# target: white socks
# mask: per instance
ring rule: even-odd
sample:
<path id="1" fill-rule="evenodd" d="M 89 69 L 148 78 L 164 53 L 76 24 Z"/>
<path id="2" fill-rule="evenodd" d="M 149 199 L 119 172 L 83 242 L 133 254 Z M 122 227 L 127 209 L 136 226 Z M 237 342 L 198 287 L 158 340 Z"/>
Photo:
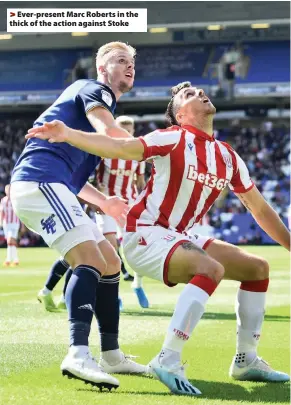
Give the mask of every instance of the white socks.
<path id="1" fill-rule="evenodd" d="M 237 334 L 236 357 L 235 362 L 238 367 L 244 367 L 251 363 L 257 357 L 257 348 L 261 332 L 262 325 L 264 318 L 265 308 L 266 292 L 261 292 L 247 291 L 239 289 L 237 296 L 235 308 L 237 319 Z"/>
<path id="2" fill-rule="evenodd" d="M 65 303 L 66 302 L 65 299 L 64 295 L 61 295 L 59 302 L 61 303 Z"/>
<path id="3" fill-rule="evenodd" d="M 12 247 L 13 247 L 12 245 L 8 245 L 7 248 L 7 253 L 6 260 L 7 262 L 11 262 L 13 260 L 12 251 Z"/>
<path id="4" fill-rule="evenodd" d="M 192 332 L 204 313 L 204 308 L 210 294 L 197 286 L 190 283 L 185 286 L 178 299 L 175 310 L 170 323 L 160 356 L 160 360 L 161 364 L 177 363 L 177 361 L 180 357 L 182 350 L 186 342 L 189 338 Z"/>
<path id="5" fill-rule="evenodd" d="M 7 252 L 6 261 L 9 262 L 18 262 L 17 247 L 14 245 L 8 245 L 7 248 Z"/>
<path id="6" fill-rule="evenodd" d="M 141 288 L 142 286 L 142 279 L 143 277 L 139 275 L 135 272 L 134 273 L 134 281 L 132 283 L 132 288 Z"/>
<path id="7" fill-rule="evenodd" d="M 18 261 L 17 249 L 18 248 L 14 245 L 11 246 L 12 254 L 12 260 L 14 261 Z"/>
<path id="8" fill-rule="evenodd" d="M 177 366 L 175 365 L 180 365 L 181 361 L 181 353 L 170 349 L 163 348 L 160 353 L 159 356 L 159 361 L 163 366 L 167 366 L 170 368 Z"/>
<path id="9" fill-rule="evenodd" d="M 121 349 L 116 349 L 114 350 L 104 351 L 100 353 L 101 360 L 102 359 L 104 359 L 108 364 L 112 366 L 120 363 L 124 356 L 120 350 Z"/>
<path id="10" fill-rule="evenodd" d="M 89 350 L 88 346 L 81 345 L 79 346 L 75 346 L 73 345 L 69 347 L 69 354 L 73 357 L 85 357 L 89 351 Z"/>
<path id="11" fill-rule="evenodd" d="M 51 289 L 50 291 L 45 285 L 42 290 L 43 294 L 46 295 L 50 294 L 51 293 Z"/>

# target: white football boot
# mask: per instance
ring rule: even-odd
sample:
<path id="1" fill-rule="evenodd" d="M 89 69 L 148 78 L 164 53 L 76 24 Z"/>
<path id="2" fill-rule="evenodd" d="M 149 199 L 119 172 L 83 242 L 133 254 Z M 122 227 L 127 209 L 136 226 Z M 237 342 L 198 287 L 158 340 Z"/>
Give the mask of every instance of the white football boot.
<path id="1" fill-rule="evenodd" d="M 245 381 L 252 381 L 275 382 L 285 382 L 291 380 L 288 374 L 278 371 L 272 369 L 269 364 L 259 357 L 256 357 L 250 364 L 243 367 L 238 367 L 235 362 L 235 358 L 234 356 L 229 372 L 229 376 L 236 380 Z"/>
<path id="2" fill-rule="evenodd" d="M 84 355 L 73 355 L 70 353 L 66 356 L 61 365 L 61 370 L 63 375 L 69 378 L 78 379 L 83 381 L 87 384 L 92 384 L 90 385 L 96 386 L 102 391 L 103 388 L 107 388 L 110 392 L 112 388 L 119 388 L 119 381 L 114 377 L 108 374 L 102 370 L 99 366 L 96 361 L 91 355 L 89 351 Z"/>
<path id="3" fill-rule="evenodd" d="M 178 363 L 172 365 L 174 366 L 165 366 L 160 363 L 159 359 L 161 355 L 157 355 L 148 365 L 148 373 L 152 375 L 159 380 L 165 385 L 169 388 L 172 393 L 180 395 L 196 396 L 201 394 L 201 391 L 192 385 L 188 380 L 185 374 L 185 367 Z"/>
<path id="4" fill-rule="evenodd" d="M 137 363 L 130 359 L 135 358 L 135 356 L 126 355 L 125 356 L 123 352 L 120 352 L 120 359 L 121 360 L 116 363 L 112 364 L 109 364 L 102 356 L 102 352 L 100 358 L 99 365 L 104 371 L 108 373 L 125 374 L 140 374 L 147 373 L 148 368 L 146 365 L 142 365 Z"/>
<path id="5" fill-rule="evenodd" d="M 66 298 L 62 295 L 59 300 L 57 304 L 57 309 L 61 310 L 65 310 L 67 309 L 65 299 Z"/>
<path id="6" fill-rule="evenodd" d="M 51 292 L 47 293 L 44 293 L 43 289 L 41 289 L 38 294 L 37 297 L 38 301 L 43 304 L 46 310 L 50 312 L 56 312 L 57 310 L 57 308 L 54 302 L 53 297 Z"/>

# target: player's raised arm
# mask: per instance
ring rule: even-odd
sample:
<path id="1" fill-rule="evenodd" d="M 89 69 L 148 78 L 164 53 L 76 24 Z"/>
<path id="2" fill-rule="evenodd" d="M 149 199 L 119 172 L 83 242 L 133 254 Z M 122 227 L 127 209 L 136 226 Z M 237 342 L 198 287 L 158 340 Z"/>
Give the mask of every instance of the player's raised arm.
<path id="1" fill-rule="evenodd" d="M 88 133 L 72 129 L 68 127 L 61 121 L 56 120 L 45 124 L 43 126 L 31 128 L 26 136 L 26 139 L 37 138 L 47 140 L 51 143 L 56 143 L 65 142 L 70 144 L 75 147 L 94 155 L 110 158 L 118 158 L 126 160 L 137 160 L 139 161 L 143 159 L 144 151 L 143 143 L 139 139 L 130 137 L 129 139 L 114 139 L 105 135 L 94 133 Z"/>
<path id="2" fill-rule="evenodd" d="M 285 248 L 290 251 L 290 234 L 288 230 L 276 212 L 267 202 L 256 187 L 251 188 L 253 189 L 241 194 L 236 194 L 245 207 L 248 209 L 256 221 L 265 232 L 274 240 L 278 243 Z"/>
<path id="3" fill-rule="evenodd" d="M 132 136 L 128 132 L 116 124 L 115 120 L 111 113 L 106 109 L 101 107 L 97 107 L 87 113 L 87 117 L 91 124 L 95 129 L 98 133 L 106 135 L 113 138 L 129 138 Z"/>
<path id="4" fill-rule="evenodd" d="M 256 187 L 251 179 L 246 165 L 239 155 L 231 149 L 230 151 L 233 157 L 234 169 L 234 174 L 230 182 L 229 187 L 237 196 L 243 204 L 250 212 L 258 224 L 270 237 L 288 250 L 290 250 L 290 233 L 281 220 L 279 216 L 271 206 L 267 202 Z"/>

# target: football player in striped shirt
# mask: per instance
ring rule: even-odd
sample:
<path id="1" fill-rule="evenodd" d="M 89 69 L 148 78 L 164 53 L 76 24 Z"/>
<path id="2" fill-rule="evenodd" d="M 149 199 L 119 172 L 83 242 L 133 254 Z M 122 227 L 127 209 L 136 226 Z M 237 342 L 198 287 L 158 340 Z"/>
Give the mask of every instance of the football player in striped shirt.
<path id="1" fill-rule="evenodd" d="M 111 159 L 105 158 L 100 163 L 97 170 L 97 185 L 103 193 L 109 196 L 117 196 L 122 198 L 130 205 L 132 205 L 136 197 L 145 187 L 145 181 L 144 177 L 145 171 L 145 162 L 138 162 L 133 160 Z M 118 253 L 119 247 L 117 236 L 118 230 L 121 237 L 123 232 L 114 219 L 107 215 L 102 215 L 103 225 L 103 234 Z M 143 308 L 149 308 L 149 302 L 142 286 L 142 277 L 135 272 L 132 287 L 138 299 L 139 304 Z M 134 121 L 131 117 L 125 116 L 120 116 L 116 118 L 116 124 L 134 136 Z M 125 267 L 121 256 L 121 269 L 123 274 L 125 274 L 124 278 L 129 275 Z"/>
<path id="2" fill-rule="evenodd" d="M 10 185 L 5 185 L 5 196 L 1 199 L 0 206 L 0 226 L 2 226 L 4 231 L 4 235 L 7 242 L 7 253 L 6 258 L 3 264 L 5 266 L 19 266 L 19 261 L 17 251 L 17 242 L 20 225 L 20 221 L 13 209 L 9 195 Z"/>
<path id="3" fill-rule="evenodd" d="M 264 231 L 279 244 L 290 251 L 290 233 L 272 207 L 267 203 L 250 178 L 246 165 L 235 151 L 226 143 L 215 139 L 213 135 L 213 120 L 216 109 L 202 89 L 192 86 L 189 81 L 174 86 L 167 113 L 172 126 L 164 130 L 158 130 L 138 139 L 115 140 L 97 134 L 93 135 L 71 129 L 57 121 L 38 129 L 31 129 L 27 137 L 37 137 L 55 142 L 67 142 L 85 151 L 107 157 L 116 157 L 140 161 L 152 158 L 154 163 L 151 177 L 145 189 L 138 197 L 127 216 L 126 232 L 123 240 L 124 252 L 128 264 L 141 274 L 159 280 L 170 287 L 182 282 L 186 285 L 180 295 L 160 353 L 150 362 L 149 368 L 171 391 L 178 394 L 199 395 L 200 391 L 187 380 L 181 361 L 181 355 L 185 344 L 203 315 L 206 303 L 223 278 L 239 281 L 240 285 L 236 299 L 237 337 L 236 351 L 228 374 L 237 380 L 276 382 L 290 381 L 289 375 L 275 370 L 256 354 L 264 318 L 266 294 L 269 282 L 269 266 L 266 260 L 225 242 L 205 237 L 190 237 L 187 231 L 205 215 L 226 186 L 234 192 Z"/>

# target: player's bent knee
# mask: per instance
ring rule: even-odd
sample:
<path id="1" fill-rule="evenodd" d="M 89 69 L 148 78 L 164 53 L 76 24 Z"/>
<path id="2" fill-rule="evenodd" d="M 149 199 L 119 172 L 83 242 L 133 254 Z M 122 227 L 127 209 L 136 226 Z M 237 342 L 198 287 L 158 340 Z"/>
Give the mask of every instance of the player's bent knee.
<path id="1" fill-rule="evenodd" d="M 193 275 L 198 274 L 204 275 L 208 277 L 218 284 L 222 279 L 224 275 L 225 271 L 223 265 L 222 266 L 219 262 L 207 256 L 203 259 L 205 260 L 200 260 L 199 264 L 196 267 L 195 272 L 193 272 Z"/>
<path id="2" fill-rule="evenodd" d="M 223 265 L 218 262 L 214 260 L 213 259 L 209 265 L 209 277 L 218 284 L 222 279 L 224 276 L 225 270 Z"/>
<path id="3" fill-rule="evenodd" d="M 257 257 L 254 259 L 254 263 L 255 275 L 257 280 L 264 280 L 268 278 L 269 278 L 269 266 L 268 261 L 261 257 Z"/>
<path id="4" fill-rule="evenodd" d="M 119 273 L 121 269 L 121 261 L 118 255 L 116 254 L 114 254 L 110 259 L 107 263 L 106 275 L 111 275 Z"/>
<path id="5" fill-rule="evenodd" d="M 218 262 L 217 261 L 210 258 L 208 258 L 207 262 L 204 263 L 204 268 L 203 270 L 201 266 L 201 271 L 197 270 L 199 274 L 204 274 L 210 278 L 218 284 L 222 279 L 224 275 L 225 271 L 223 265 L 222 265 Z"/>
<path id="6" fill-rule="evenodd" d="M 118 249 L 118 245 L 116 237 L 116 234 L 113 234 L 109 233 L 111 234 L 106 234 L 104 235 L 105 237 L 117 252 Z"/>
<path id="7" fill-rule="evenodd" d="M 105 274 L 107 270 L 107 264 L 103 256 L 97 248 L 96 243 L 92 241 L 88 241 L 74 247 L 66 254 L 65 259 L 70 265 L 73 269 L 81 265 L 87 265 L 97 269 L 101 274 Z"/>
<path id="8" fill-rule="evenodd" d="M 120 257 L 116 254 L 115 255 L 113 265 L 116 269 L 120 270 L 121 266 L 121 261 Z"/>

